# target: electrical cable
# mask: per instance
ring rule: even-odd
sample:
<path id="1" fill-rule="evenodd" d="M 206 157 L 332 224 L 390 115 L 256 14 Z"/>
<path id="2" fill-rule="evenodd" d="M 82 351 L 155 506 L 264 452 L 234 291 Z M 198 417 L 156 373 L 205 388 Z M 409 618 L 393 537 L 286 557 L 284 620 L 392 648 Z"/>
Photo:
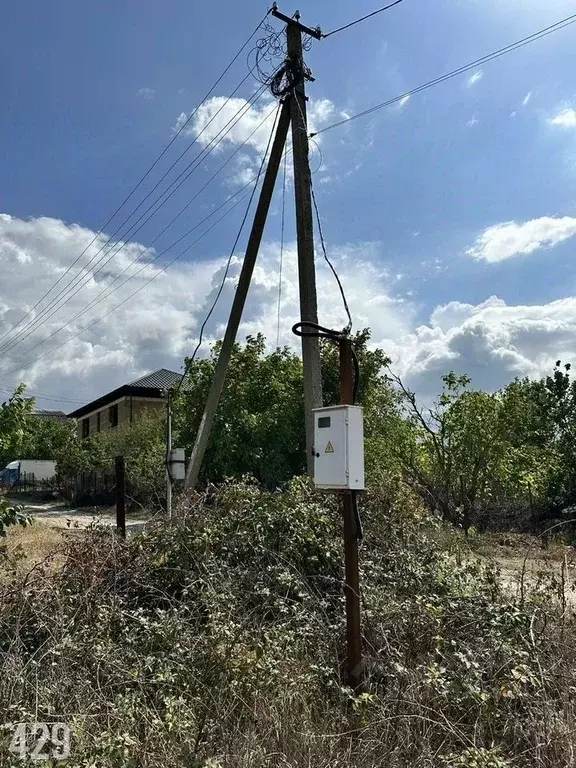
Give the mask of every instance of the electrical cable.
<path id="1" fill-rule="evenodd" d="M 284 152 L 283 173 L 282 198 L 281 231 L 279 270 L 278 299 L 277 308 L 277 340 L 276 347 L 279 348 L 280 326 L 281 305 L 282 293 L 282 281 L 283 259 L 285 224 L 285 200 L 286 186 L 287 164 L 287 151 Z"/>
<path id="2" fill-rule="evenodd" d="M 349 332 L 330 329 L 310 321 L 301 321 L 293 325 L 292 331 L 296 336 L 303 337 L 327 339 L 338 343 L 343 339 L 349 336 Z M 360 382 L 360 371 L 358 358 L 353 345 L 351 345 L 354 373 L 353 404 L 357 404 Z M 304 330 L 306 328 L 312 330 Z"/>
<path id="3" fill-rule="evenodd" d="M 403 0 L 396 0 L 389 4 L 384 7 L 374 11 L 350 23 L 329 32 L 320 36 L 325 39 L 330 36 L 347 29 L 359 23 L 385 11 L 399 4 Z"/>
<path id="4" fill-rule="evenodd" d="M 137 255 L 112 282 L 105 287 L 89 304 L 84 307 L 74 316 L 66 320 L 64 324 L 24 353 L 22 357 L 47 341 L 95 306 L 103 301 L 117 289 L 110 290 L 113 285 L 133 266 L 142 259 L 158 239 L 191 204 L 244 146 L 272 115 L 276 108 L 276 105 L 253 130 L 205 184 L 179 212 L 150 244 L 143 253 Z M 225 205 L 235 196 L 239 194 L 255 181 L 251 180 L 238 190 L 231 197 L 158 254 L 150 261 L 145 262 L 142 268 L 133 275 L 127 278 L 118 288 L 122 287 L 139 274 L 144 269 L 164 255 L 190 234 Z M 48 321 L 66 302 L 64 302 L 47 316 L 43 318 L 42 322 Z M 92 280 L 101 270 L 90 274 L 84 285 Z M 33 333 L 36 329 L 32 328 L 19 340 L 22 341 Z M 74 295 L 84 286 L 80 285 Z M 14 362 L 22 358 L 18 356 Z M 70 296 L 69 301 L 74 297 Z"/>
<path id="5" fill-rule="evenodd" d="M 252 191 L 242 220 L 240 226 L 229 255 L 221 282 L 215 298 L 200 328 L 199 339 L 191 357 L 187 361 L 183 375 L 179 381 L 176 390 L 176 396 L 180 393 L 183 383 L 187 376 L 191 366 L 194 361 L 203 341 L 203 336 L 206 326 L 210 319 L 221 295 L 228 275 L 234 253 L 239 241 L 248 216 L 257 187 L 269 153 L 281 108 L 281 103 L 279 103 L 267 146 L 262 159 L 256 178 L 256 182 Z"/>
<path id="6" fill-rule="evenodd" d="M 77 404 L 84 404 L 86 400 L 81 400 L 64 397 L 55 397 L 54 394 L 50 395 L 37 391 L 34 393 L 25 393 L 24 398 L 33 398 L 36 400 L 47 400 L 57 402 L 65 402 Z M 11 395 L 14 393 L 14 389 L 10 389 L 5 387 L 0 387 L 1 392 Z"/>
<path id="7" fill-rule="evenodd" d="M 146 225 L 185 182 L 200 164 L 199 160 L 195 167 L 191 170 L 158 206 L 158 200 L 151 205 L 147 209 L 123 236 L 123 242 L 115 242 L 103 255 L 88 272 L 88 267 L 107 244 L 103 245 L 88 263 L 48 305 L 34 318 L 28 322 L 14 338 L 7 341 L 0 348 L 0 352 L 5 352 L 12 348 L 29 336 L 37 327 L 51 317 L 69 301 L 89 282 L 94 279 L 113 258 L 128 245 L 128 238 L 132 237 Z M 204 161 L 218 146 L 252 106 L 263 94 L 265 88 L 261 88 L 236 113 L 187 168 L 199 158 Z M 148 247 L 149 249 L 191 204 L 191 199 L 153 240 Z M 156 204 L 157 206 L 140 226 L 135 227 L 141 220 Z M 226 164 L 225 162 L 205 186 L 199 191 L 203 191 L 210 182 Z M 185 169 L 172 183 L 176 182 L 187 169 Z M 87 272 L 86 276 L 82 278 L 82 271 Z M 266 117 L 263 122 L 270 116 L 273 110 Z M 163 194 L 170 190 L 169 186 Z M 63 294 L 69 292 L 67 297 Z M 116 246 L 116 251 L 112 252 Z"/>
<path id="8" fill-rule="evenodd" d="M 167 270 L 210 232 L 244 200 L 248 196 L 248 192 L 238 200 L 220 217 L 192 243 L 184 249 L 171 260 L 161 267 L 153 276 L 120 302 L 103 315 L 97 318 L 89 324 L 78 331 L 63 342 L 24 364 L 8 371 L 3 375 L 10 375 L 26 369 L 39 360 L 51 354 L 82 334 L 105 319 L 139 293 Z"/>
<path id="9" fill-rule="evenodd" d="M 343 303 L 348 319 L 348 324 L 343 333 L 350 333 L 352 326 L 352 319 L 345 293 L 341 280 L 333 264 L 328 256 L 322 229 L 321 219 L 314 190 L 312 175 L 311 173 L 309 179 L 311 195 L 317 222 L 317 226 L 324 258 L 331 270 L 335 278 L 338 285 Z M 298 99 L 294 99 L 299 108 L 303 124 L 306 125 L 306 120 Z"/>
<path id="10" fill-rule="evenodd" d="M 45 294 L 41 297 L 35 305 L 29 310 L 9 329 L 0 337 L 0 342 L 24 321 L 66 276 L 104 231 L 108 225 L 116 216 L 157 165 L 193 118 L 206 100 L 213 92 L 234 64 L 258 30 L 262 25 L 271 11 L 269 10 L 258 24 L 238 51 L 212 86 L 198 104 L 184 123 L 180 125 L 174 135 L 164 148 L 122 201 L 94 236 L 92 240 Z M 185 151 L 170 168 L 167 174 L 181 158 Z"/>
<path id="11" fill-rule="evenodd" d="M 141 267 L 118 286 L 110 290 L 116 281 L 132 266 L 140 259 L 135 260 L 130 264 L 96 297 L 87 306 L 83 308 L 74 316 L 68 319 L 65 323 L 50 334 L 50 335 L 28 349 L 21 355 L 15 358 L 7 358 L 13 363 L 23 359 L 33 350 L 44 344 L 84 314 L 108 298 L 114 293 L 125 286 L 131 281 L 157 261 L 170 250 L 217 213 L 229 203 L 234 198 L 254 183 L 253 178 L 217 207 L 164 250 L 155 255 L 154 258 L 143 263 Z M 195 240 L 193 244 L 199 241 Z M 235 203 L 230 210 L 236 205 Z M 239 202 L 245 198 L 241 198 Z"/>
<path id="12" fill-rule="evenodd" d="M 328 256 L 323 234 L 320 216 L 312 182 L 310 178 L 310 187 L 312 200 L 316 216 L 319 235 L 324 258 L 331 270 L 337 282 L 348 319 L 348 324 L 345 329 L 345 333 L 349 333 L 352 328 L 352 319 L 345 293 L 341 280 L 334 266 Z"/>
<path id="13" fill-rule="evenodd" d="M 488 62 L 492 61 L 562 29 L 576 22 L 576 13 L 544 29 L 496 51 L 438 77 L 400 95 L 327 126 L 311 134 L 310 138 L 319 135 L 357 119 L 399 102 L 407 97 L 414 95 L 446 81 Z"/>

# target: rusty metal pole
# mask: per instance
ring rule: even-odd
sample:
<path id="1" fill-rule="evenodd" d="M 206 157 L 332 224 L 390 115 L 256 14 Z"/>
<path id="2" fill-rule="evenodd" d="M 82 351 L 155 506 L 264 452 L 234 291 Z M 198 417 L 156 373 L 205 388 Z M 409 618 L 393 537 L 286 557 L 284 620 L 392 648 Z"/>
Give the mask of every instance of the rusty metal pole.
<path id="1" fill-rule="evenodd" d="M 361 633 L 359 563 L 356 524 L 352 495 L 355 491 L 347 490 L 342 492 L 343 502 L 344 551 L 345 561 L 345 580 L 344 589 L 346 601 L 347 641 L 347 668 L 348 684 L 357 694 L 363 690 L 363 667 Z M 352 343 L 350 337 L 342 337 L 339 342 L 340 380 L 340 404 L 345 405 L 353 405 L 354 393 L 354 378 L 352 354 Z"/>

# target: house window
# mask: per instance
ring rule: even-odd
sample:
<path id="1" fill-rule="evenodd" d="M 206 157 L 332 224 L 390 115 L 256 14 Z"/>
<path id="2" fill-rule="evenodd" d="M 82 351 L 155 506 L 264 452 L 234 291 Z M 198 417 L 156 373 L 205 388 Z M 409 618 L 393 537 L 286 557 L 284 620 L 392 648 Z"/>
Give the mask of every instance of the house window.
<path id="1" fill-rule="evenodd" d="M 114 428 L 114 427 L 118 426 L 118 404 L 116 404 L 109 407 L 109 423 L 110 427 Z"/>
<path id="2" fill-rule="evenodd" d="M 100 432 L 101 430 L 101 412 L 98 412 L 97 414 L 96 421 L 97 419 L 97 424 L 96 429 L 97 427 L 97 432 Z"/>
<path id="3" fill-rule="evenodd" d="M 89 418 L 84 418 L 82 421 L 82 438 L 84 439 L 88 437 L 90 433 L 90 422 Z"/>

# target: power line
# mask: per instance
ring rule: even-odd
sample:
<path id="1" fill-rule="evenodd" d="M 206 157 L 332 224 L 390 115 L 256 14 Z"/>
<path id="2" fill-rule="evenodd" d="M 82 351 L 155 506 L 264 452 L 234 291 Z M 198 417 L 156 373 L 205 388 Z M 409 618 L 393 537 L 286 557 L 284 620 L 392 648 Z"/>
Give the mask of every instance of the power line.
<path id="1" fill-rule="evenodd" d="M 358 19 L 332 31 L 326 34 L 322 34 L 322 38 L 326 38 L 341 31 L 345 30 L 359 23 L 385 11 L 399 4 L 403 0 L 396 0 L 393 2 Z"/>
<path id="2" fill-rule="evenodd" d="M 229 202 L 230 198 L 158 254 L 150 261 L 145 262 L 142 268 L 122 282 L 117 288 L 111 291 L 111 287 L 135 264 L 139 261 L 159 238 L 182 214 L 245 145 L 272 115 L 276 108 L 274 107 L 235 150 L 196 194 L 186 204 L 153 241 L 143 254 L 140 254 L 126 266 L 122 272 L 93 299 L 90 303 L 48 336 L 29 349 L 20 357 L 16 358 L 16 361 L 49 340 L 66 327 L 69 323 L 73 322 L 105 299 L 119 288 L 125 285 L 151 264 L 155 262 L 188 236 L 203 223 Z M 81 286 L 70 297 L 50 314 L 42 319 L 42 323 L 48 321 L 56 312 L 76 295 L 83 286 Z M 232 198 L 239 194 L 254 182 L 251 180 L 233 194 Z M 26 334 L 19 339 L 20 342 L 32 334 L 37 328 L 31 328 Z M 90 274 L 84 285 L 92 279 L 98 272 Z"/>
<path id="3" fill-rule="evenodd" d="M 576 22 L 576 13 L 533 34 L 483 57 L 439 77 L 429 81 L 415 88 L 400 95 L 327 126 L 311 134 L 313 137 L 384 108 L 399 102 L 408 97 L 423 91 L 473 69 L 480 65 L 487 63 L 549 35 Z"/>
<path id="4" fill-rule="evenodd" d="M 209 233 L 247 197 L 248 192 L 237 201 L 220 217 L 193 242 L 171 260 L 160 268 L 158 272 L 137 289 L 103 315 L 96 319 L 86 326 L 82 328 L 63 342 L 44 353 L 16 368 L 7 371 L 4 375 L 10 375 L 24 369 L 28 368 L 37 361 L 53 353 L 100 322 L 105 319 L 139 293 L 169 268 Z"/>
<path id="5" fill-rule="evenodd" d="M 48 395 L 37 391 L 31 394 L 25 393 L 24 396 L 26 398 L 33 398 L 37 400 L 45 400 L 57 402 L 67 402 L 77 404 L 82 404 L 86 401 L 64 397 L 57 397 L 53 395 Z M 4 387 L 0 387 L 0 391 L 7 394 L 11 395 L 14 393 L 14 389 Z"/>
<path id="6" fill-rule="evenodd" d="M 285 221 L 285 198 L 286 186 L 287 164 L 287 151 L 284 152 L 283 175 L 282 198 L 281 231 L 279 270 L 278 297 L 277 312 L 277 348 L 279 347 L 280 325 L 281 304 L 282 294 L 282 280 L 283 258 L 284 243 Z"/>
<path id="7" fill-rule="evenodd" d="M 328 256 L 323 234 L 320 216 L 311 177 L 310 182 L 310 187 L 312 200 L 315 212 L 320 240 L 324 258 L 331 270 L 335 278 L 339 288 L 345 310 L 348 318 L 348 324 L 345 330 L 345 333 L 349 333 L 352 328 L 352 319 L 345 293 L 342 283 L 337 271 Z"/>
<path id="8" fill-rule="evenodd" d="M 128 240 L 140 231 L 156 214 L 185 182 L 199 165 L 201 160 L 205 160 L 218 146 L 263 94 L 266 86 L 263 86 L 241 107 L 202 151 L 167 188 L 162 194 L 159 199 L 152 203 L 122 237 L 124 242 L 114 242 L 93 266 L 90 272 L 88 268 L 107 244 L 103 245 L 86 265 L 35 318 L 31 319 L 14 338 L 10 339 L 1 346 L 0 352 L 8 351 L 26 338 L 40 325 L 51 317 L 78 293 L 89 282 L 96 277 L 111 260 L 127 246 Z M 150 248 L 183 213 L 192 201 L 189 201 L 150 243 Z M 164 200 L 160 199 L 180 178 L 181 180 Z M 196 165 L 181 179 L 182 175 L 197 161 Z M 138 223 L 151 211 L 150 215 L 140 224 Z M 86 276 L 82 278 L 82 271 L 86 272 Z M 95 266 L 99 268 L 94 271 Z"/>
<path id="9" fill-rule="evenodd" d="M 349 333 L 353 324 L 351 315 L 343 286 L 337 271 L 328 256 L 322 229 L 321 219 L 314 190 L 312 174 L 309 174 L 309 182 L 311 197 L 316 217 L 318 232 L 320 238 L 323 255 L 325 260 L 333 274 L 337 283 L 348 319 L 348 323 L 343 333 Z M 306 122 L 298 100 L 295 99 L 302 116 L 304 124 Z"/>
<path id="10" fill-rule="evenodd" d="M 21 324 L 42 302 L 51 292 L 66 276 L 104 231 L 108 225 L 116 216 L 157 165 L 196 114 L 201 106 L 212 93 L 222 80 L 245 49 L 258 30 L 263 24 L 270 12 L 269 10 L 255 28 L 206 94 L 197 105 L 184 123 L 180 126 L 171 139 L 123 200 L 106 221 L 85 248 L 45 294 L 39 299 L 33 307 L 29 310 L 9 329 L 0 337 L 0 342 Z M 168 170 L 161 180 L 167 175 L 190 147 L 188 147 Z M 195 137 L 193 144 L 198 137 Z"/>
<path id="11" fill-rule="evenodd" d="M 273 125 L 263 157 L 256 178 L 256 182 L 252 191 L 240 226 L 229 255 L 221 282 L 215 298 L 200 328 L 199 339 L 191 357 L 187 361 L 183 376 L 178 383 L 176 390 L 176 394 L 178 395 L 191 366 L 194 361 L 203 341 L 203 335 L 207 324 L 215 309 L 224 288 L 231 264 L 232 259 L 240 238 L 248 216 L 251 205 L 263 171 L 272 142 L 282 105 L 279 101 Z"/>

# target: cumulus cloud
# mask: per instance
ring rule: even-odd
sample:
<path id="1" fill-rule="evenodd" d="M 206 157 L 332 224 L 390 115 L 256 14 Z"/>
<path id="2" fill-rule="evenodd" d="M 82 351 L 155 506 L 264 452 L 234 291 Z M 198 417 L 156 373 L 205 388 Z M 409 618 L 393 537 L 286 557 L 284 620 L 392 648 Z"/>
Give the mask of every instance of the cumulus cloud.
<path id="1" fill-rule="evenodd" d="M 527 106 L 531 100 L 532 96 L 532 92 L 530 90 L 525 96 L 522 102 L 523 106 Z"/>
<path id="2" fill-rule="evenodd" d="M 570 108 L 566 108 L 551 118 L 550 118 L 549 122 L 553 125 L 559 126 L 567 128 L 576 128 L 576 109 Z"/>
<path id="3" fill-rule="evenodd" d="M 543 217 L 519 223 L 514 221 L 498 224 L 488 227 L 477 239 L 474 245 L 465 252 L 474 258 L 493 263 L 520 256 L 529 254 L 539 249 L 552 247 L 576 235 L 576 218 L 566 216 L 564 217 Z"/>
<path id="4" fill-rule="evenodd" d="M 483 77 L 483 72 L 480 70 L 475 72 L 468 78 L 467 83 L 468 87 L 470 87 L 474 85 L 480 81 Z"/>
<path id="5" fill-rule="evenodd" d="M 277 101 L 266 95 L 254 103 L 242 98 L 231 98 L 216 96 L 204 101 L 187 126 L 188 116 L 185 112 L 180 114 L 173 126 L 173 131 L 182 131 L 183 136 L 196 137 L 197 143 L 204 148 L 214 149 L 215 153 L 230 149 L 235 149 L 242 145 L 245 153 L 240 161 L 236 161 L 237 171 L 230 179 L 232 183 L 242 185 L 249 178 L 248 169 L 255 169 L 267 146 L 277 110 Z M 330 100 L 321 98 L 309 101 L 307 112 L 309 131 L 314 132 L 331 120 L 336 112 L 334 104 Z M 315 142 L 320 143 L 322 137 L 316 137 Z"/>
<path id="6" fill-rule="evenodd" d="M 75 408 L 74 400 L 88 401 L 159 366 L 178 370 L 196 342 L 200 325 L 219 288 L 224 273 L 225 256 L 211 260 L 178 262 L 162 273 L 160 263 L 150 263 L 151 253 L 138 243 L 129 243 L 100 276 L 88 271 L 89 280 L 81 292 L 54 316 L 35 329 L 28 339 L 0 356 L 0 388 L 4 391 L 25 380 L 33 391 L 55 398 L 40 401 L 44 407 Z M 429 398 L 439 392 L 441 375 L 451 369 L 471 375 L 476 386 L 495 390 L 517 375 L 538 376 L 551 369 L 556 359 L 576 360 L 576 298 L 572 297 L 537 306 L 509 306 L 496 296 L 476 305 L 455 301 L 436 307 L 424 325 L 416 325 L 416 306 L 390 289 L 396 278 L 384 268 L 379 243 L 334 246 L 329 252 L 343 281 L 356 328 L 372 327 L 372 341 L 392 357 L 395 368 L 418 393 Z M 49 218 L 24 220 L 0 214 L 0 267 L 4 279 L 0 286 L 0 336 L 6 333 L 24 315 L 65 271 L 84 248 L 88 249 L 79 266 L 86 265 L 103 242 L 93 231 Z M 271 348 L 276 344 L 279 244 L 266 241 L 261 249 L 239 336 L 264 332 Z M 296 244 L 288 243 L 284 250 L 280 344 L 300 348 L 290 329 L 299 316 Z M 338 287 L 320 254 L 317 259 L 319 314 L 322 323 L 338 329 L 346 322 Z M 203 355 L 215 339 L 222 337 L 240 272 L 242 253 L 235 254 L 223 293 L 208 328 Z M 136 258 L 147 267 L 127 285 L 83 315 L 82 311 Z M 48 341 L 48 337 L 62 325 L 67 327 Z M 33 311 L 32 318 L 46 305 L 46 301 Z"/>
<path id="7" fill-rule="evenodd" d="M 407 341 L 402 358 L 398 364 L 415 390 L 425 397 L 435 396 L 441 384 L 440 377 L 449 370 L 470 375 L 476 387 L 492 390 L 502 387 L 516 376 L 538 377 L 550 371 L 557 359 L 573 360 L 576 352 L 576 298 L 572 297 L 541 305 L 508 306 L 504 301 L 495 296 L 475 306 L 455 301 L 439 307 L 432 313 L 429 324 L 416 329 Z"/>
<path id="8" fill-rule="evenodd" d="M 129 243 L 99 276 L 87 269 L 87 284 L 65 307 L 0 357 L 0 384 L 5 390 L 23 379 L 36 391 L 62 399 L 63 408 L 73 409 L 67 398 L 89 400 L 159 366 L 180 370 L 184 356 L 193 350 L 201 324 L 221 282 L 226 257 L 206 261 L 180 261 L 162 273 L 161 262 L 151 263 L 124 287 L 75 319 L 136 257 L 145 265 L 153 255 L 138 243 Z M 24 220 L 0 214 L 0 267 L 3 277 L 0 286 L 0 337 L 9 331 L 65 271 L 84 248 L 88 249 L 78 266 L 86 266 L 104 241 L 90 230 L 48 218 Z M 389 276 L 379 264 L 379 246 L 369 243 L 332 249 L 331 254 L 344 283 L 357 326 L 372 325 L 376 336 L 390 347 L 411 325 L 411 308 L 402 300 L 388 295 Z M 261 249 L 239 337 L 262 331 L 273 346 L 276 342 L 276 313 L 278 290 L 279 243 L 265 243 Z M 288 243 L 284 251 L 281 329 L 280 344 L 295 344 L 290 329 L 299 316 L 296 248 Z M 335 327 L 344 327 L 346 320 L 337 286 L 324 261 L 318 257 L 319 312 L 323 322 Z M 219 304 L 207 329 L 205 349 L 223 333 L 240 271 L 242 253 L 235 255 Z M 61 282 L 59 289 L 77 272 L 75 267 Z M 76 334 L 99 318 L 103 319 L 73 339 Z M 30 316 L 35 318 L 48 302 L 43 302 Z M 63 324 L 67 327 L 51 339 L 47 338 Z M 17 329 L 23 332 L 29 318 Z M 125 303 L 109 314 L 124 299 Z"/>

